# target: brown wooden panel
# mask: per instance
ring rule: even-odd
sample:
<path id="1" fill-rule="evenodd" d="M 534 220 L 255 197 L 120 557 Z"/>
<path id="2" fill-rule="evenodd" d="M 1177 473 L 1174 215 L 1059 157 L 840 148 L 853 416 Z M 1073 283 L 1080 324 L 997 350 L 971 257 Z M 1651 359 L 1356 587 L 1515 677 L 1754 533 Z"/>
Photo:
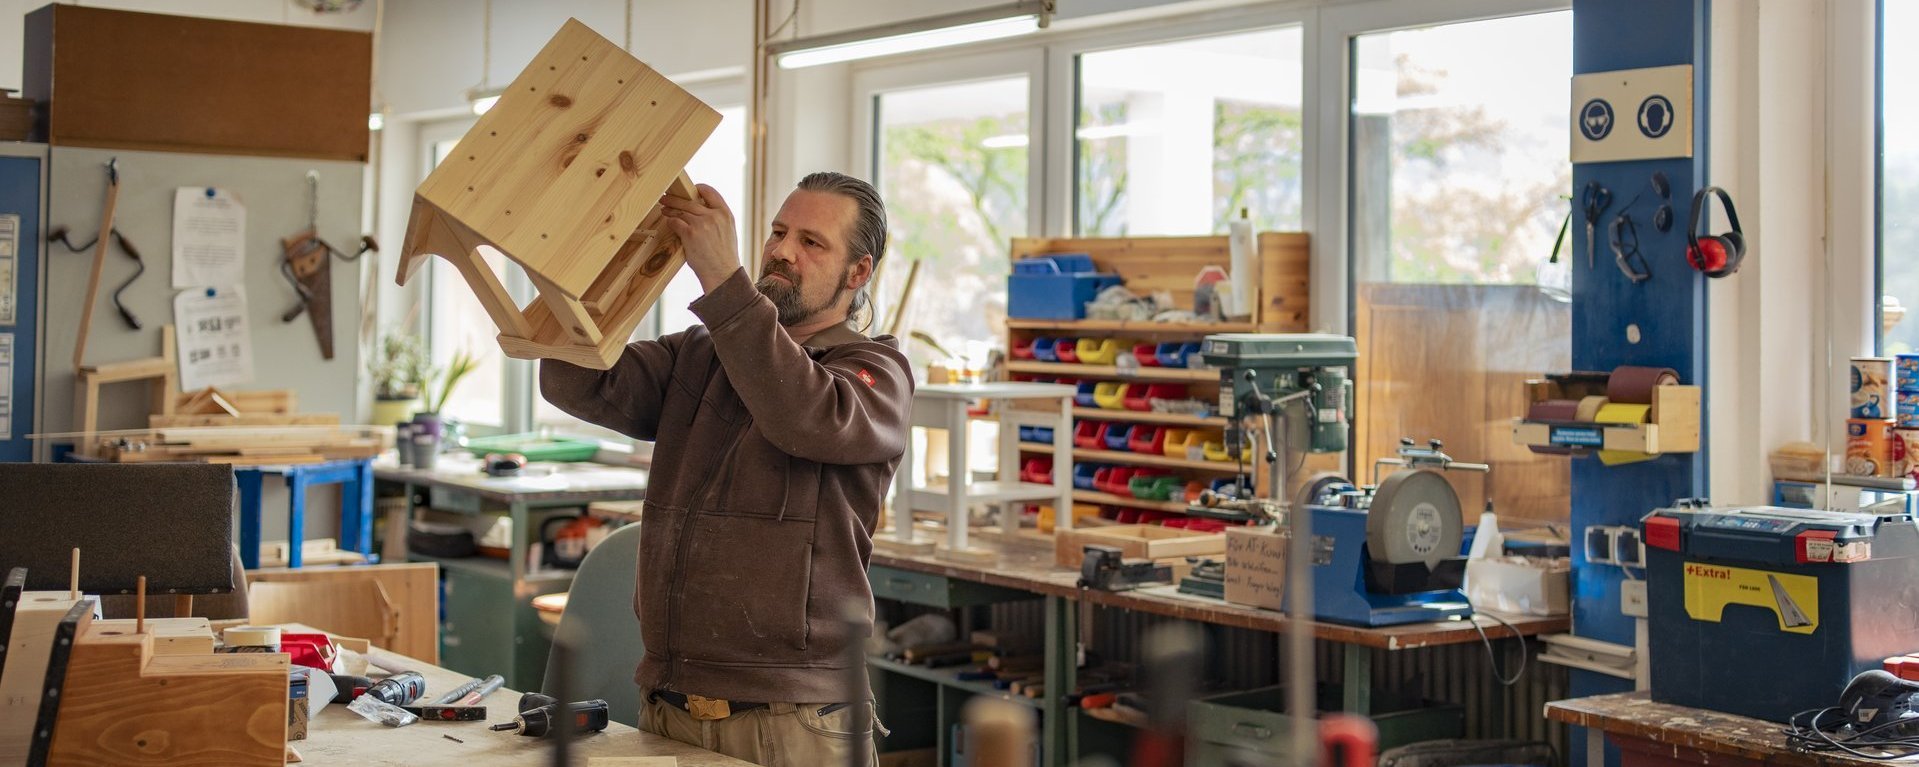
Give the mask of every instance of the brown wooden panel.
<path id="1" fill-rule="evenodd" d="M 1538 455 L 1512 441 L 1510 419 L 1523 415 L 1528 400 L 1525 380 L 1570 367 L 1570 307 L 1526 286 L 1361 284 L 1356 291 L 1355 334 L 1361 350 L 1356 372 L 1356 465 L 1361 476 L 1370 479 L 1374 459 L 1393 456 L 1401 437 L 1443 439 L 1446 451 L 1459 460 L 1493 465 L 1490 476 L 1450 471 L 1446 476 L 1460 494 L 1462 511 L 1471 525 L 1489 497 L 1502 517 L 1561 524 L 1569 519 L 1569 458 Z"/>
<path id="2" fill-rule="evenodd" d="M 45 104 L 45 118 L 34 135 L 54 145 L 365 161 L 369 142 L 367 121 L 371 100 L 371 35 L 363 32 L 230 21 L 57 4 L 34 11 L 26 16 L 23 94 Z"/>

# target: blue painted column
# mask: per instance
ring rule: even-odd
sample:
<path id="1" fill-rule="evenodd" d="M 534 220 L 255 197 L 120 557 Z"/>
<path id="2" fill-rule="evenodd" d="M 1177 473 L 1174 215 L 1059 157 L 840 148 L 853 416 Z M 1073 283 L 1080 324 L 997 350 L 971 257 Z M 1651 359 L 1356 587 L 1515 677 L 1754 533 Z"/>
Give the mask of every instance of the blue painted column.
<path id="1" fill-rule="evenodd" d="M 1684 383 L 1706 386 L 1706 279 L 1685 263 L 1686 226 L 1692 193 L 1706 183 L 1709 0 L 1574 0 L 1574 74 L 1685 64 L 1694 65 L 1693 158 L 1578 164 L 1573 169 L 1574 236 L 1571 363 L 1578 370 L 1607 371 L 1624 364 L 1672 367 Z M 1591 456 L 1573 459 L 1571 513 L 1574 544 L 1574 634 L 1629 646 L 1634 643 L 1634 620 L 1620 613 L 1621 570 L 1610 566 L 1586 566 L 1579 544 L 1588 525 L 1635 525 L 1640 517 L 1679 498 L 1705 496 L 1707 458 L 1703 451 L 1692 455 L 1668 455 L 1649 462 L 1607 467 Z M 1651 279 L 1635 285 L 1621 272 L 1607 243 L 1607 224 L 1626 209 L 1637 226 L 1640 249 L 1652 271 Z M 1580 194 L 1590 180 L 1612 190 L 1612 205 L 1599 221 L 1595 254 L 1587 254 Z M 1573 669 L 1570 690 L 1574 697 L 1628 691 L 1631 684 L 1614 677 Z M 1650 187 L 1653 172 L 1663 172 L 1670 181 L 1675 224 L 1663 234 L 1651 226 L 1653 213 L 1663 201 Z M 1568 761 L 1576 767 L 1587 765 L 1585 737 L 1601 735 L 1575 728 Z M 1636 130 L 1636 105 L 1615 105 L 1615 130 Z M 1618 751 L 1607 747 L 1607 765 L 1618 765 Z M 1629 326 L 1637 328 L 1638 342 L 1629 341 Z M 1622 207 L 1636 195 L 1640 198 L 1630 209 Z"/>
<path id="2" fill-rule="evenodd" d="M 11 368 L 0 370 L 0 375 L 11 375 L 9 427 L 0 433 L 0 461 L 23 462 L 33 460 L 33 443 L 24 436 L 37 430 L 35 418 L 39 297 L 38 287 L 41 256 L 45 253 L 41 228 L 44 158 L 32 156 L 0 156 L 0 215 L 13 214 L 20 218 L 16 253 L 13 258 L 14 317 L 11 323 L 0 323 L 0 334 L 6 334 L 11 347 Z"/>

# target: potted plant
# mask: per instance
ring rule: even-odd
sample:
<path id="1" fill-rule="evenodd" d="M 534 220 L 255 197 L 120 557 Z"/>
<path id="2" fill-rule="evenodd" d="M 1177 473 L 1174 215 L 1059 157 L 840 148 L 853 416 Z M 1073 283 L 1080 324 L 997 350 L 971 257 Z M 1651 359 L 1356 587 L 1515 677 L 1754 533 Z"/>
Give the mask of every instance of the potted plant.
<path id="1" fill-rule="evenodd" d="M 388 333 L 381 340 L 377 356 L 367 369 L 375 384 L 375 401 L 371 423 L 390 424 L 408 419 L 417 409 L 422 389 L 432 375 L 430 361 L 418 336 L 410 334 Z"/>
<path id="2" fill-rule="evenodd" d="M 465 350 L 455 351 L 444 370 L 428 375 L 429 382 L 422 387 L 424 395 L 423 409 L 415 413 L 414 422 L 423 426 L 425 432 L 437 438 L 443 434 L 443 421 L 441 413 L 458 383 L 479 366 L 479 359 Z M 436 388 L 430 381 L 435 378 L 439 381 Z"/>

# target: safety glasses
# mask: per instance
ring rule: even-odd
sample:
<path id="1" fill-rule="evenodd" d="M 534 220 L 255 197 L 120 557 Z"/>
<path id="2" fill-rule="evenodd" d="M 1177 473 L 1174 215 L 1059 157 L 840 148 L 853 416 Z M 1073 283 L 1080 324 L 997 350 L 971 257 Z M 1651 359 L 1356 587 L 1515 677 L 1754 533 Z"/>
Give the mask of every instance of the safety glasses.
<path id="1" fill-rule="evenodd" d="M 1621 271 L 1635 284 L 1649 280 L 1651 275 L 1649 264 L 1641 253 L 1635 224 L 1629 215 L 1623 213 L 1611 221 L 1609 228 L 1610 246 L 1615 254 L 1616 262 Z"/>
<path id="2" fill-rule="evenodd" d="M 1662 172 L 1655 172 L 1650 179 L 1652 188 L 1663 200 L 1661 205 L 1656 211 L 1653 217 L 1653 225 L 1658 232 L 1667 232 L 1672 228 L 1674 212 L 1671 203 L 1671 192 L 1668 177 Z"/>

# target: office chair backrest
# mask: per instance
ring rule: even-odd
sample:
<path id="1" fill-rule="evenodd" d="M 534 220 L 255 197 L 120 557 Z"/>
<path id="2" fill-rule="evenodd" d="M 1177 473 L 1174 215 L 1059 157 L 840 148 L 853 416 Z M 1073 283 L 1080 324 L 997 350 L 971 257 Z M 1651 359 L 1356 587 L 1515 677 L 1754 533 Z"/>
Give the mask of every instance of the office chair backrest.
<path id="1" fill-rule="evenodd" d="M 555 637 L 567 643 L 575 673 L 567 680 L 570 696 L 577 700 L 604 699 L 609 703 L 611 720 L 637 728 L 640 705 L 639 690 L 632 678 L 644 651 L 635 605 L 640 524 L 630 524 L 615 531 L 589 552 L 577 571 Z M 541 691 L 559 689 L 559 669 L 550 654 Z"/>

